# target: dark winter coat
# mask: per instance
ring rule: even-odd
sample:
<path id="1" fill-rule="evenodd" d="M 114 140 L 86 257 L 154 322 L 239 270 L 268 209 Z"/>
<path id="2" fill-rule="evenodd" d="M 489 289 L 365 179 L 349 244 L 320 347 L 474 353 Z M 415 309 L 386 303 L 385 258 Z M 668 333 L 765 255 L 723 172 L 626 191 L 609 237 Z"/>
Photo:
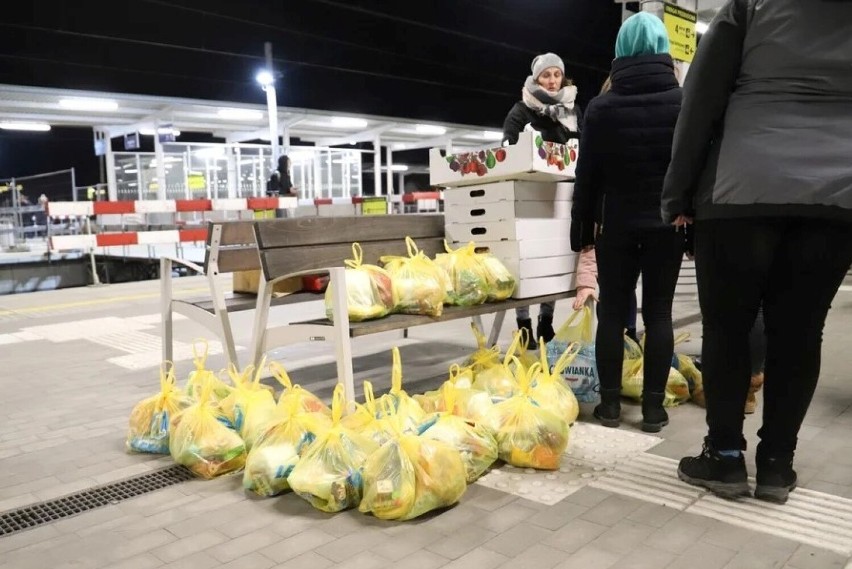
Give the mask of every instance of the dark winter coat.
<path id="1" fill-rule="evenodd" d="M 586 111 L 576 174 L 571 233 L 572 248 L 576 251 L 594 243 L 597 223 L 598 231 L 648 229 L 664 227 L 659 215 L 663 182 L 670 160 L 673 136 L 681 104 L 681 91 L 674 73 L 673 61 L 669 55 L 645 55 L 615 59 L 611 72 L 612 87 L 610 91 L 593 99 Z"/>
<path id="2" fill-rule="evenodd" d="M 519 136 L 527 124 L 531 124 L 533 128 L 541 133 L 543 140 L 563 144 L 573 138 L 579 138 L 579 132 L 571 132 L 563 125 L 547 116 L 539 114 L 519 100 L 512 108 L 505 119 L 503 129 L 503 140 L 511 144 L 516 144 Z M 582 116 L 579 106 L 575 104 L 574 109 L 577 115 L 578 125 L 582 125 Z"/>

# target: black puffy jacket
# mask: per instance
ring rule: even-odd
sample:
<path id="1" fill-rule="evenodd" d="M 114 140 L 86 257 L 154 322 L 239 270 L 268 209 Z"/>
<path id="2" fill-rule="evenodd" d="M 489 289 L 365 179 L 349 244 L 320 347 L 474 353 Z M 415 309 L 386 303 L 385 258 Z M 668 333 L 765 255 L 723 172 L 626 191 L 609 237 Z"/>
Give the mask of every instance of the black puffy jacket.
<path id="1" fill-rule="evenodd" d="M 526 124 L 530 124 L 533 128 L 541 133 L 543 140 L 563 144 L 572 138 L 579 138 L 579 132 L 573 132 L 560 123 L 547 116 L 538 113 L 519 100 L 512 108 L 504 120 L 503 133 L 503 139 L 510 144 L 516 144 L 520 133 L 524 130 Z M 582 114 L 579 107 L 576 103 L 574 109 L 577 115 L 578 127 L 582 124 Z"/>
<path id="2" fill-rule="evenodd" d="M 674 73 L 673 61 L 669 55 L 650 55 L 615 59 L 611 70 L 612 86 L 609 92 L 593 99 L 587 108 L 576 174 L 571 232 L 572 250 L 579 251 L 585 246 L 594 244 L 596 223 L 600 231 L 613 230 L 649 229 L 664 226 L 659 215 L 663 183 L 671 157 L 674 130 L 681 106 L 681 91 Z"/>

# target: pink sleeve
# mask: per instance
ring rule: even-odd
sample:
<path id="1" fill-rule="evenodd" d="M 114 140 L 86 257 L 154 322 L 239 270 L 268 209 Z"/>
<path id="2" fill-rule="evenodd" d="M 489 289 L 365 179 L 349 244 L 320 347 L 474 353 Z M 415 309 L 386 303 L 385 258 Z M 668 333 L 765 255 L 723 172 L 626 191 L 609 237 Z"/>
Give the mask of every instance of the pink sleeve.
<path id="1" fill-rule="evenodd" d="M 584 287 L 597 288 L 597 269 L 596 258 L 594 248 L 589 251 L 580 253 L 578 261 L 576 280 L 576 288 Z"/>

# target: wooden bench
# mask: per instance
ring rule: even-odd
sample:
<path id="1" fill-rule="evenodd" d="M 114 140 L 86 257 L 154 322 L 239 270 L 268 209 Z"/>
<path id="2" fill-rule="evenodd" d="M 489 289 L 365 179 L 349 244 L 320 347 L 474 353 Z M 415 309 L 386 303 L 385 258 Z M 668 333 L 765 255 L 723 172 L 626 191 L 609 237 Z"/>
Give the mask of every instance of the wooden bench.
<path id="1" fill-rule="evenodd" d="M 323 341 L 334 344 L 337 363 L 338 380 L 345 385 L 347 399 L 353 400 L 355 395 L 351 343 L 352 338 L 395 330 L 404 330 L 416 326 L 471 317 L 482 328 L 481 315 L 496 313 L 489 337 L 489 345 L 496 343 L 507 310 L 570 297 L 573 291 L 539 297 L 493 303 L 470 307 L 445 307 L 443 315 L 437 318 L 412 315 L 393 315 L 372 321 L 349 323 L 343 261 L 351 256 L 351 242 L 356 241 L 362 244 L 364 263 L 376 263 L 382 255 L 406 255 L 405 236 L 411 236 L 425 253 L 430 256 L 443 251 L 444 215 L 401 215 L 395 216 L 280 219 L 254 222 L 254 230 L 263 276 L 259 289 L 252 335 L 252 362 L 257 366 L 268 349 L 302 342 Z M 329 274 L 332 288 L 332 303 L 333 322 L 325 318 L 269 327 L 269 312 L 274 300 L 272 293 L 275 283 L 294 277 L 321 272 Z"/>

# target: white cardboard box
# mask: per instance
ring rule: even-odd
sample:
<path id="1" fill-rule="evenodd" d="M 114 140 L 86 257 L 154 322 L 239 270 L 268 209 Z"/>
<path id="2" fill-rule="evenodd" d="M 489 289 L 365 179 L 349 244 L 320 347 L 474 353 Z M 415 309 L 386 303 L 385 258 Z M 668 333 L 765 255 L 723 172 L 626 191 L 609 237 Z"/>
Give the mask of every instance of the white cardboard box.
<path id="1" fill-rule="evenodd" d="M 570 139 L 566 145 L 544 141 L 538 132 L 521 132 L 517 144 L 506 146 L 494 146 L 471 151 L 448 154 L 444 148 L 434 148 L 430 150 L 430 185 L 452 187 L 479 184 L 485 181 L 512 180 L 557 181 L 568 180 L 574 178 L 578 147 L 578 140 Z"/>
<path id="2" fill-rule="evenodd" d="M 479 223 L 489 221 L 498 221 L 535 218 L 540 219 L 570 219 L 572 202 L 564 201 L 503 201 L 501 202 L 474 204 L 457 204 L 451 207 L 447 207 L 445 213 L 445 220 L 446 224 L 471 223 Z"/>
<path id="3" fill-rule="evenodd" d="M 490 252 L 501 260 L 506 259 L 514 260 L 535 259 L 565 256 L 573 254 L 570 248 L 570 244 L 567 240 L 557 239 L 531 239 L 520 241 L 506 241 L 492 242 L 475 240 L 476 252 Z"/>
<path id="4" fill-rule="evenodd" d="M 445 234 L 448 241 L 462 243 L 484 241 L 511 241 L 553 239 L 561 240 L 568 242 L 570 234 L 570 221 L 566 219 L 509 219 L 501 221 L 488 221 L 469 223 L 446 223 L 445 228 Z"/>
<path id="5" fill-rule="evenodd" d="M 461 205 L 492 203 L 507 201 L 521 202 L 532 201 L 544 201 L 548 202 L 561 201 L 571 201 L 573 197 L 574 182 L 539 182 L 517 181 L 506 181 L 454 188 L 448 188 L 442 192 L 446 208 Z"/>
<path id="6" fill-rule="evenodd" d="M 524 279 L 573 273 L 576 272 L 577 262 L 577 254 L 572 254 L 553 257 L 546 257 L 534 259 L 519 259 L 510 257 L 498 258 L 517 279 Z"/>
<path id="7" fill-rule="evenodd" d="M 521 279 L 516 286 L 513 298 L 520 299 L 570 291 L 574 289 L 575 275 L 573 273 L 569 274 L 543 277 L 525 279 Z"/>

